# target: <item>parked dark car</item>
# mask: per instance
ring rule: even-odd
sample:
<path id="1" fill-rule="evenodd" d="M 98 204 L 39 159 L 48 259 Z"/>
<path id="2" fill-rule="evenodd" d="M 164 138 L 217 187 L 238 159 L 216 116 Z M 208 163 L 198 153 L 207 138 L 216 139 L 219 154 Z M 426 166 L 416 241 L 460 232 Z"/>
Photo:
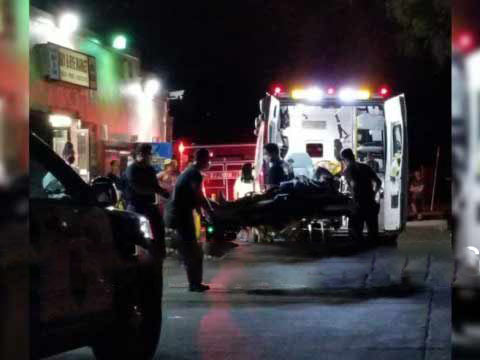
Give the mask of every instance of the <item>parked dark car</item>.
<path id="1" fill-rule="evenodd" d="M 100 182 L 89 185 L 45 143 L 34 134 L 30 135 L 30 239 L 33 257 L 30 282 L 31 294 L 30 310 L 31 352 L 33 358 L 38 358 L 84 346 L 91 346 L 97 359 L 151 359 L 154 355 L 161 331 L 161 308 L 162 286 L 161 259 L 156 259 L 149 250 L 152 239 L 152 233 L 148 219 L 135 213 L 113 209 L 115 191 L 110 183 Z"/>

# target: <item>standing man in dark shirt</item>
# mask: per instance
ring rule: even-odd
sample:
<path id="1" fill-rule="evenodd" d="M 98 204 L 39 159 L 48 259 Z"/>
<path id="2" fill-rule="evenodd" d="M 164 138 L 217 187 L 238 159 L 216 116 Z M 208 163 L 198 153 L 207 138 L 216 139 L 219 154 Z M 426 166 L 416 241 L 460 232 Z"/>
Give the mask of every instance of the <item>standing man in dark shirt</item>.
<path id="1" fill-rule="evenodd" d="M 127 210 L 141 214 L 147 217 L 150 222 L 154 238 L 154 249 L 161 257 L 165 257 L 164 229 L 164 225 L 162 217 L 156 204 L 156 194 L 168 199 L 170 195 L 167 191 L 158 185 L 155 169 L 150 165 L 151 157 L 151 145 L 147 144 L 142 144 L 137 147 L 135 155 L 135 160 L 131 165 L 127 167 L 125 174 L 125 196 L 127 204 Z"/>
<path id="2" fill-rule="evenodd" d="M 381 181 L 372 168 L 367 165 L 355 161 L 355 157 L 351 149 L 345 149 L 340 153 L 345 166 L 344 175 L 353 196 L 356 206 L 356 212 L 350 219 L 350 231 L 353 238 L 359 242 L 363 241 L 363 231 L 365 222 L 367 224 L 369 243 L 376 243 L 378 236 L 378 215 L 380 207 L 375 198 L 376 194 L 381 188 Z M 375 182 L 375 189 L 373 186 Z"/>
<path id="3" fill-rule="evenodd" d="M 110 170 L 107 174 L 106 177 L 108 178 L 114 183 L 117 188 L 117 190 L 122 191 L 122 185 L 120 175 L 120 165 L 118 160 L 115 159 L 110 161 Z"/>
<path id="4" fill-rule="evenodd" d="M 208 290 L 209 286 L 202 283 L 203 275 L 203 252 L 197 241 L 194 217 L 194 210 L 200 211 L 201 208 L 205 210 L 207 214 L 211 213 L 210 205 L 203 195 L 202 187 L 203 177 L 201 172 L 207 170 L 210 165 L 210 152 L 206 149 L 200 149 L 196 152 L 194 163 L 187 168 L 177 179 L 172 197 L 166 204 L 164 216 L 166 225 L 170 228 L 176 229 L 179 239 L 179 250 L 183 258 L 185 264 L 190 291 L 201 292 Z"/>
<path id="5" fill-rule="evenodd" d="M 274 143 L 269 143 L 264 146 L 264 158 L 269 166 L 265 182 L 267 191 L 268 190 L 274 187 L 279 186 L 281 182 L 288 181 L 288 176 L 286 170 L 286 166 L 285 162 L 280 159 L 280 154 L 278 145 Z"/>

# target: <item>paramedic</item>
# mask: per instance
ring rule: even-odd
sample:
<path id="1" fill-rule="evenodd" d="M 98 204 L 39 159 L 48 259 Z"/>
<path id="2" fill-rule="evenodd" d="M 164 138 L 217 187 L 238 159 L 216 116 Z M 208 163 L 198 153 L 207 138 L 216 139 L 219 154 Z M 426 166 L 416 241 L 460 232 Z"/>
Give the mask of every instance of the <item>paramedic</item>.
<path id="1" fill-rule="evenodd" d="M 203 252 L 201 247 L 197 242 L 196 226 L 194 219 L 194 210 L 200 212 L 200 208 L 206 211 L 207 215 L 211 214 L 212 210 L 208 201 L 204 196 L 202 190 L 203 177 L 201 172 L 207 170 L 210 165 L 210 154 L 207 149 L 203 148 L 196 152 L 194 161 L 177 179 L 171 199 L 166 203 L 164 216 L 167 227 L 177 230 L 179 241 L 179 250 L 182 256 L 186 269 L 189 286 L 189 291 L 200 292 L 208 290 L 209 286 L 202 283 L 203 273 Z"/>
<path id="2" fill-rule="evenodd" d="M 273 143 L 269 143 L 264 146 L 264 158 L 269 166 L 265 182 L 267 190 L 280 185 L 280 183 L 288 180 L 288 171 L 286 171 L 287 166 L 286 166 L 285 162 L 280 159 L 279 148 L 277 144 Z"/>
<path id="3" fill-rule="evenodd" d="M 164 231 L 164 224 L 158 208 L 155 203 L 157 194 L 165 198 L 169 198 L 170 194 L 166 190 L 159 186 L 157 182 L 155 169 L 151 165 L 151 145 L 147 144 L 140 144 L 137 148 L 134 162 L 125 170 L 125 195 L 127 206 L 127 210 L 141 214 L 147 217 L 150 222 L 155 242 L 155 246 L 154 250 L 157 250 L 162 258 L 165 256 Z"/>
<path id="4" fill-rule="evenodd" d="M 371 245 L 377 241 L 378 233 L 378 215 L 380 207 L 375 200 L 376 193 L 381 189 L 381 181 L 374 171 L 368 165 L 357 162 L 351 149 L 344 149 L 341 153 L 342 160 L 345 166 L 344 175 L 353 197 L 356 207 L 355 213 L 351 216 L 349 226 L 352 237 L 359 242 L 363 242 L 363 231 L 365 222 L 368 230 L 368 239 Z M 375 189 L 373 185 L 375 182 Z"/>

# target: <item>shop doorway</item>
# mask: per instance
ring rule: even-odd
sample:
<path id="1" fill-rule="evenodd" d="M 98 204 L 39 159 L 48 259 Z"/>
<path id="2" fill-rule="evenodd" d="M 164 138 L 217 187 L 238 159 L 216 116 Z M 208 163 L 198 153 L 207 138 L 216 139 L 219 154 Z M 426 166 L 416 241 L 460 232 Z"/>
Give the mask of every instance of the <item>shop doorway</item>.
<path id="1" fill-rule="evenodd" d="M 76 139 L 76 150 L 77 156 L 76 163 L 79 171 L 79 175 L 88 183 L 90 180 L 90 144 L 89 129 L 80 128 L 82 129 L 75 129 Z"/>

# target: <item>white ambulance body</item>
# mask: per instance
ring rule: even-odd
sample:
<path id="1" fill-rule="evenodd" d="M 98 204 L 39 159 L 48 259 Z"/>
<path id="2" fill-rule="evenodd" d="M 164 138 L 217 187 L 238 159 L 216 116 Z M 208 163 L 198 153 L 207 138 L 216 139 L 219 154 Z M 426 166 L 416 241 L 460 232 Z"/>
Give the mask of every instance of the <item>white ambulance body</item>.
<path id="1" fill-rule="evenodd" d="M 455 57 L 452 66 L 452 149 L 454 180 L 453 213 L 457 223 L 455 235 L 456 255 L 464 260 L 470 258 L 475 259 L 477 271 L 480 271 L 479 265 L 480 243 L 480 50 L 465 57 Z"/>
<path id="2" fill-rule="evenodd" d="M 313 92 L 314 96 L 309 96 L 309 90 L 295 91 L 291 94 L 279 92 L 275 95 L 268 94 L 260 103 L 261 113 L 256 122 L 257 148 L 256 158 L 257 180 L 261 188 L 263 184 L 263 175 L 266 171 L 263 155 L 263 146 L 270 142 L 278 144 L 283 159 L 290 164 L 295 175 L 305 175 L 313 179 L 316 169 L 320 166 L 324 166 L 334 173 L 340 171 L 340 154 L 343 148 L 351 148 L 360 162 L 366 162 L 370 152 L 378 165 L 377 172 L 383 183 L 383 190 L 379 199 L 381 206 L 379 222 L 381 232 L 394 236 L 403 230 L 407 218 L 408 174 L 408 150 L 405 99 L 404 95 L 386 99 L 379 96 L 371 97 L 366 91 L 345 90 L 337 95 L 319 96 L 320 91 L 317 87 Z M 348 224 L 344 220 L 343 232 Z"/>

